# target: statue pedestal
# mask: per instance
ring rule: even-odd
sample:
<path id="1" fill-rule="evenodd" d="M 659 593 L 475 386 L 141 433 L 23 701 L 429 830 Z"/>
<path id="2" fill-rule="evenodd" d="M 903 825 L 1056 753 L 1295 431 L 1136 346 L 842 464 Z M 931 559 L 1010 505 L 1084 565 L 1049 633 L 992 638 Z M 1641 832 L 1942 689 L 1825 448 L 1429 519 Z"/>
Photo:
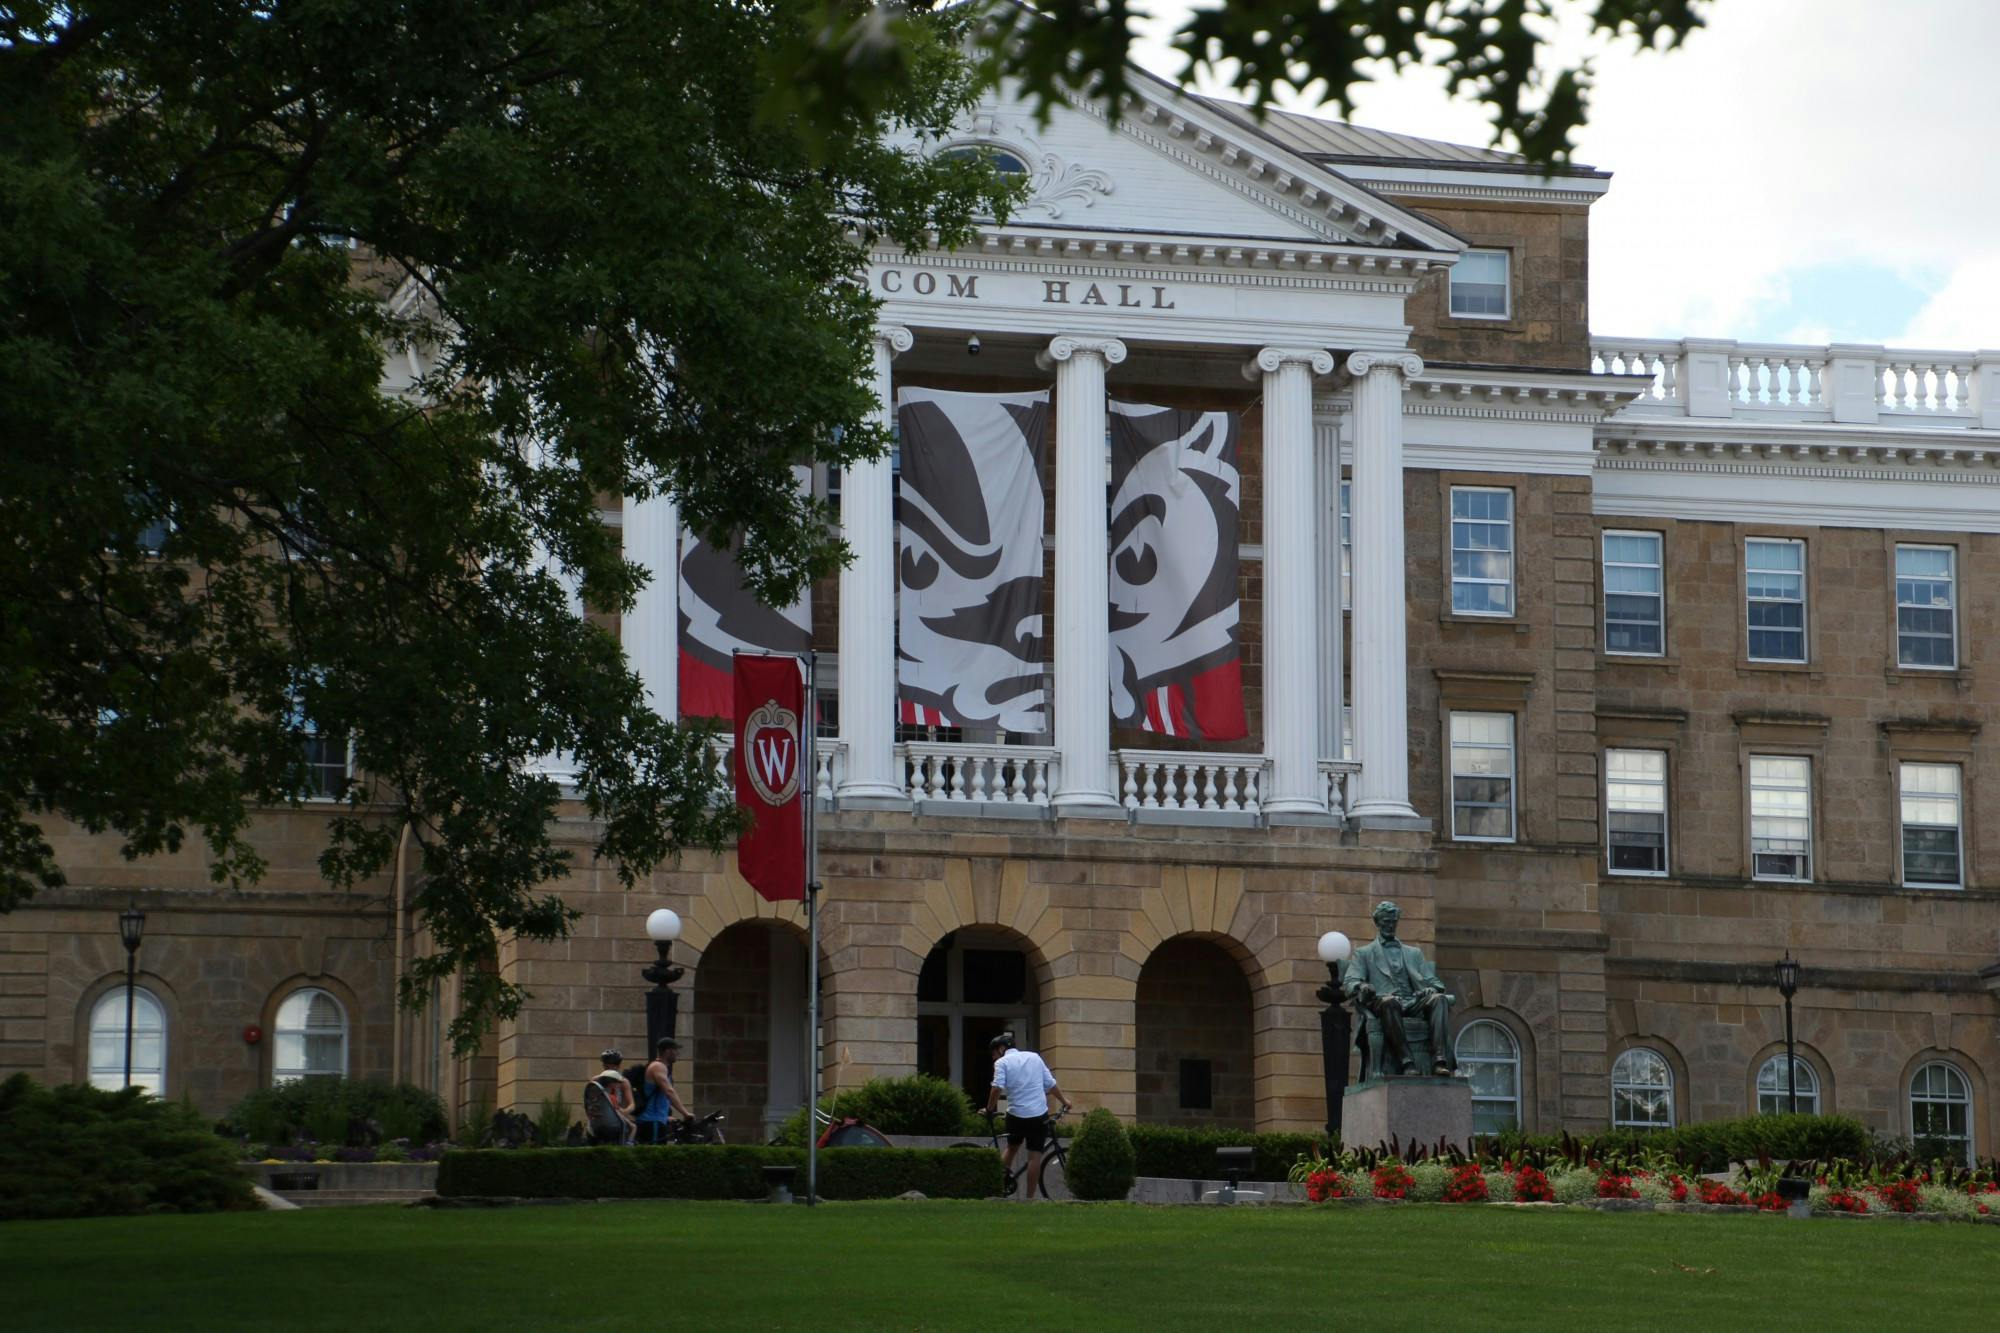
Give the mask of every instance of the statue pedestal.
<path id="1" fill-rule="evenodd" d="M 1348 1087 L 1343 1101 L 1342 1142 L 1349 1147 L 1374 1147 L 1396 1137 L 1405 1148 L 1415 1143 L 1434 1147 L 1440 1138 L 1464 1151 L 1473 1139 L 1470 1080 L 1453 1077 L 1393 1075 Z"/>

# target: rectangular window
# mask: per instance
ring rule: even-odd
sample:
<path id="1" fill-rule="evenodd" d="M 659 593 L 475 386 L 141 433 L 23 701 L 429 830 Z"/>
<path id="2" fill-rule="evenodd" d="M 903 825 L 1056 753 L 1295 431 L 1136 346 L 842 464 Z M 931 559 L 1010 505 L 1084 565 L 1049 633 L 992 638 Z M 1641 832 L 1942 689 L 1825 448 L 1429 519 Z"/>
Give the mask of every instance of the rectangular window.
<path id="1" fill-rule="evenodd" d="M 1804 881 L 1811 880 L 1811 785 L 1810 760 L 1802 757 L 1760 756 L 1751 755 L 1751 830 L 1753 879 Z"/>
<path id="2" fill-rule="evenodd" d="M 1903 876 L 1904 885 L 1916 887 L 1959 887 L 1963 884 L 1961 849 L 1961 770 L 1957 764 L 1902 763 L 1899 778 Z"/>
<path id="3" fill-rule="evenodd" d="M 1932 669 L 1949 669 L 1955 667 L 1955 551 L 1948 547 L 1897 545 L 1895 552 L 1897 627 L 1897 658 L 1899 666 Z"/>
<path id="4" fill-rule="evenodd" d="M 306 779 L 302 795 L 308 799 L 339 799 L 344 797 L 351 773 L 349 738 L 343 734 L 325 734 L 314 731 L 308 734 L 303 743 Z"/>
<path id="5" fill-rule="evenodd" d="M 1352 534 L 1351 481 L 1342 480 L 1339 487 L 1340 579 L 1341 608 L 1348 611 L 1352 606 L 1351 590 L 1352 576 Z"/>
<path id="6" fill-rule="evenodd" d="M 1753 539 L 1746 540 L 1746 584 L 1748 628 L 1748 656 L 1752 661 L 1806 662 L 1805 615 L 1805 545 L 1801 540 Z"/>
<path id="7" fill-rule="evenodd" d="M 1506 319 L 1509 315 L 1510 255 L 1506 250 L 1467 250 L 1449 271 L 1449 312 L 1453 317 Z"/>
<path id="8" fill-rule="evenodd" d="M 1667 819 L 1666 756 L 1662 751 L 1634 750 L 1607 750 L 1606 755 L 1606 785 L 1608 868 L 1611 873 L 1661 875 L 1667 873 Z"/>
<path id="9" fill-rule="evenodd" d="M 1514 840 L 1514 717 L 1510 714 L 1469 713 L 1453 712 L 1451 718 L 1452 837 L 1459 840 L 1510 841 Z"/>
<path id="10" fill-rule="evenodd" d="M 1607 531 L 1603 535 L 1603 576 L 1606 652 L 1612 654 L 1662 656 L 1664 642 L 1662 540 L 1660 533 Z"/>
<path id="11" fill-rule="evenodd" d="M 1513 491 L 1502 489 L 1455 487 L 1451 489 L 1452 594 L 1453 610 L 1456 614 L 1509 616 L 1514 612 L 1514 590 Z"/>

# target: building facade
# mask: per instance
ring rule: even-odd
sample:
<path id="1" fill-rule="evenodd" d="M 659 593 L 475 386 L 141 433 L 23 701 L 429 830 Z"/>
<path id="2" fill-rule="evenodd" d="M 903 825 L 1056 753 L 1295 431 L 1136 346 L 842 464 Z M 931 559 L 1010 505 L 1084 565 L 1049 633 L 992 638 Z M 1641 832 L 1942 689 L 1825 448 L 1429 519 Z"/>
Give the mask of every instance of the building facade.
<path id="1" fill-rule="evenodd" d="M 830 1087 L 923 1070 L 981 1088 L 986 1037 L 1006 1026 L 1040 1049 L 1077 1100 L 1145 1121 L 1302 1129 L 1322 1122 L 1318 935 L 1368 936 L 1373 904 L 1388 897 L 1456 995 L 1457 1042 L 1482 1126 L 1575 1132 L 1776 1110 L 1786 1086 L 1775 961 L 1794 956 L 1801 1102 L 1990 1156 L 2000 1132 L 2000 762 L 1980 739 L 2000 705 L 2000 354 L 1600 338 L 1588 329 L 1589 208 L 1611 182 L 1590 168 L 1545 177 L 1506 155 L 1224 104 L 1151 83 L 1117 123 L 1082 103 L 1048 121 L 996 94 L 943 149 L 986 148 L 1029 179 L 1028 203 L 958 252 L 875 253 L 876 386 L 886 414 L 900 390 L 1053 391 L 1043 545 L 1045 733 L 906 725 L 897 705 L 898 464 L 889 458 L 812 482 L 837 498 L 853 565 L 813 591 L 811 625 L 825 697 L 815 788 L 821 812 L 823 1070 Z M 585 915 L 570 941 L 506 944 L 496 966 L 535 998 L 468 1060 L 441 1048 L 450 995 L 416 1016 L 395 1011 L 393 977 L 415 947 L 402 865 L 352 894 L 331 894 L 313 871 L 326 810 L 309 803 L 260 822 L 271 878 L 243 893 L 211 889 L 198 853 L 128 865 L 98 839 L 58 839 L 73 886 L 15 913 L 0 932 L 0 1068 L 61 1081 L 122 1075 L 124 957 L 114 918 L 132 900 L 149 912 L 135 1027 L 148 1078 L 217 1112 L 262 1080 L 326 1071 L 425 1082 L 463 1113 L 572 1092 L 604 1045 L 641 1045 L 647 913 L 681 913 L 683 1085 L 737 1127 L 781 1120 L 805 1095 L 805 934 L 797 905 L 762 901 L 724 858 L 691 855 L 631 893 L 589 862 L 590 826 L 563 818 L 579 867 L 561 891 Z M 1107 703 L 1108 401 L 1236 413 L 1241 426 L 1237 587 L 1246 739 L 1206 744 L 1116 725 Z M 616 629 L 664 710 L 678 701 L 679 582 L 660 578 Z M 671 500 L 617 511 L 629 556 L 657 569 L 677 563 L 682 538 Z"/>

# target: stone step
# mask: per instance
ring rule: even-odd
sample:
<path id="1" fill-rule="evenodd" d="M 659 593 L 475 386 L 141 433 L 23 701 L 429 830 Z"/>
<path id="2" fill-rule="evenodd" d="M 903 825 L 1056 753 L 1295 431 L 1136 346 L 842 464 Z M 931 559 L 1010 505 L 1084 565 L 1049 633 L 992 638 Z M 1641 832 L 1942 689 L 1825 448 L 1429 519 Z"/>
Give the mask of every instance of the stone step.
<path id="1" fill-rule="evenodd" d="M 395 1190 L 391 1189 L 355 1189 L 339 1190 L 279 1191 L 277 1196 L 301 1208 L 349 1206 L 369 1204 L 409 1204 L 429 1197 L 430 1191 L 418 1189 Z"/>

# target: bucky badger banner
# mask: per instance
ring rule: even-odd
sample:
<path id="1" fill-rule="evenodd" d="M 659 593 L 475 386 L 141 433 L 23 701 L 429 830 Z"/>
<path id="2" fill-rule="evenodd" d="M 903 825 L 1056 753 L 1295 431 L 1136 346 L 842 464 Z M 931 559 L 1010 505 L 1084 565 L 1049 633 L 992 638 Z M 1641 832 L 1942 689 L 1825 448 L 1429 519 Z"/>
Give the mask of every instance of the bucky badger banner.
<path id="1" fill-rule="evenodd" d="M 1042 669 L 1043 466 L 1049 393 L 987 394 L 911 388 L 898 393 L 902 483 L 899 543 L 899 713 L 904 721 L 1036 733 L 1047 729 Z"/>
<path id="2" fill-rule="evenodd" d="M 1160 734 L 1228 742 L 1248 735 L 1241 688 L 1238 585 L 1238 534 L 1241 496 L 1238 466 L 1239 421 L 1234 413 L 1192 411 L 1111 402 L 1110 608 L 1111 686 L 1113 714 L 1120 724 Z"/>
<path id="3" fill-rule="evenodd" d="M 806 595 L 783 612 L 766 606 L 746 587 L 733 553 L 709 545 L 690 532 L 684 534 L 680 565 L 678 689 L 680 717 L 732 718 L 735 708 L 731 661 L 736 653 L 787 655 L 805 654 L 810 645 L 810 610 Z"/>

